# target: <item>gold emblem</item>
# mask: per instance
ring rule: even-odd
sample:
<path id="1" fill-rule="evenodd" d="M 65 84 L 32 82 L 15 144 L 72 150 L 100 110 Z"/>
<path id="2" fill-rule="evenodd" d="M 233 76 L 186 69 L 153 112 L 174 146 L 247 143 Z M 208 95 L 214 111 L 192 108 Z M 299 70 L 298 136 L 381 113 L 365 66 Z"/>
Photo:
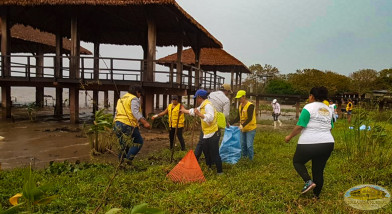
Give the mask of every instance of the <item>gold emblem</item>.
<path id="1" fill-rule="evenodd" d="M 344 199 L 347 204 L 354 208 L 362 210 L 375 210 L 383 207 L 389 203 L 391 198 L 389 192 L 385 189 L 379 186 L 367 184 L 366 185 L 362 185 L 356 186 L 348 190 L 345 194 Z"/>

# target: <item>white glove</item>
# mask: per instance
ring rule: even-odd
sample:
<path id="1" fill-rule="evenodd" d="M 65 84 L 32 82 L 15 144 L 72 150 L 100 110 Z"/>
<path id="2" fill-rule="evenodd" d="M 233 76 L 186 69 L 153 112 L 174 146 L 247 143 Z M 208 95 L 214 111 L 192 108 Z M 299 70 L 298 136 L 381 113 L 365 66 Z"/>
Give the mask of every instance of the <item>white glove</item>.
<path id="1" fill-rule="evenodd" d="M 160 116 L 157 114 L 153 116 L 152 117 L 153 120 L 157 118 L 158 117 Z"/>

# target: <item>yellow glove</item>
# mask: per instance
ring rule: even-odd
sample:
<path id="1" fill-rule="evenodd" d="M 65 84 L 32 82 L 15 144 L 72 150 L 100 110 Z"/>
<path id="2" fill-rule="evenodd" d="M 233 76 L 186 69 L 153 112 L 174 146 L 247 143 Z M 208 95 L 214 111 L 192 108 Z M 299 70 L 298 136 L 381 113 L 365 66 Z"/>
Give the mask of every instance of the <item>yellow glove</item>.
<path id="1" fill-rule="evenodd" d="M 242 130 L 243 128 L 242 124 L 241 126 L 240 124 L 239 129 Z"/>

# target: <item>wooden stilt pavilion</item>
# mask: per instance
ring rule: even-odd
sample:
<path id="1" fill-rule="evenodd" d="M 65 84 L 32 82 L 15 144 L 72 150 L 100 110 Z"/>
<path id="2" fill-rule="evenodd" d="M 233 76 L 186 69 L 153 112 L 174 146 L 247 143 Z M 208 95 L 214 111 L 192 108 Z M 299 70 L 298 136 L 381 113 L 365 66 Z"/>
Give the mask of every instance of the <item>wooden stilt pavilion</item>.
<path id="1" fill-rule="evenodd" d="M 27 62 L 21 62 L 17 60 L 13 65 L 14 73 L 15 75 L 22 74 L 26 76 L 26 64 L 31 69 L 29 75 L 32 77 L 40 78 L 44 77 L 44 54 L 52 53 L 56 53 L 56 44 L 55 35 L 48 33 L 42 32 L 29 26 L 25 26 L 20 24 L 15 24 L 10 28 L 11 49 L 10 53 L 31 53 L 32 55 L 27 58 Z M 44 103 L 44 88 L 37 81 L 35 98 L 37 105 L 42 107 Z M 10 112 L 11 105 L 10 96 L 3 96 L 5 103 L 4 108 L 9 110 L 2 110 L 3 118 L 8 118 L 11 116 Z M 71 41 L 63 37 L 62 42 L 64 45 L 62 49 L 63 53 L 69 54 L 71 49 Z M 2 93 L 4 90 L 4 94 L 10 94 L 11 90 L 10 86 L 2 85 Z M 84 55 L 90 55 L 93 53 L 82 47 L 80 47 L 80 53 Z M 57 104 L 55 108 L 62 108 L 62 99 L 56 99 Z M 1 26 L 1 18 L 0 20 L 0 28 Z"/>
<path id="2" fill-rule="evenodd" d="M 200 84 L 200 50 L 205 47 L 216 48 L 222 48 L 222 44 L 186 12 L 173 0 L 62 0 L 31 0 L 27 1 L 10 0 L 0 2 L 0 16 L 4 23 L 1 28 L 2 34 L 2 65 L 0 83 L 10 85 L 35 85 L 34 79 L 18 78 L 12 75 L 12 70 L 10 50 L 10 27 L 17 23 L 31 26 L 56 35 L 56 54 L 54 66 L 45 68 L 53 71 L 54 77 L 40 81 L 45 85 L 55 85 L 60 88 L 70 88 L 70 121 L 77 124 L 79 112 L 78 93 L 79 89 L 93 90 L 95 100 L 98 90 L 115 90 L 114 82 L 120 91 L 126 91 L 130 85 L 142 85 L 146 91 L 144 99 L 146 113 L 153 112 L 154 94 L 160 94 L 164 91 L 169 94 L 186 94 L 199 88 Z M 172 65 L 170 71 L 157 71 L 156 66 L 155 54 L 157 46 L 177 46 L 180 53 L 184 46 L 192 47 L 195 53 L 195 65 L 190 68 L 187 74 L 182 73 L 183 64 L 178 61 Z M 99 46 L 104 43 L 118 45 L 140 45 L 144 52 L 142 59 L 135 59 L 100 57 Z M 80 57 L 80 40 L 94 43 L 94 57 Z M 61 51 L 63 36 L 70 38 L 72 43 L 70 57 L 64 57 Z M 172 79 L 179 70 L 186 81 L 182 82 Z M 129 64 L 124 68 L 118 64 Z M 11 114 L 8 109 L 5 114 Z M 102 67 L 102 60 L 106 65 Z M 7 92 L 2 95 L 8 97 Z"/>

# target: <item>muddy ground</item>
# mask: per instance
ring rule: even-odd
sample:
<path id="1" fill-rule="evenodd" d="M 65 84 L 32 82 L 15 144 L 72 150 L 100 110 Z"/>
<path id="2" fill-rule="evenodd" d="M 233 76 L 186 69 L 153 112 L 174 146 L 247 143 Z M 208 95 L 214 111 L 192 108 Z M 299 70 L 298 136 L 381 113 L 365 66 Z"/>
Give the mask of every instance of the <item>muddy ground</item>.
<path id="1" fill-rule="evenodd" d="M 62 162 L 66 160 L 70 162 L 80 161 L 109 162 L 116 162 L 117 160 L 114 154 L 108 154 L 96 156 L 91 153 L 89 141 L 85 134 L 85 124 L 91 123 L 92 119 L 92 114 L 82 110 L 80 116 L 81 124 L 74 125 L 69 123 L 69 115 L 59 119 L 48 115 L 52 115 L 53 109 L 47 108 L 37 113 L 35 121 L 30 121 L 25 109 L 13 109 L 13 120 L 9 121 L 0 121 L 0 136 L 5 138 L 0 141 L 0 157 L 1 169 L 9 169 L 17 167 L 24 167 L 32 163 L 34 167 L 41 168 L 47 166 L 50 161 Z M 153 152 L 162 150 L 169 147 L 169 142 L 168 133 L 164 130 L 147 130 L 141 127 L 141 133 L 144 139 L 144 143 L 143 147 L 139 153 L 137 158 L 142 158 Z M 184 137 L 187 145 L 187 149 L 191 147 L 191 136 L 190 132 L 185 132 Z M 286 113 L 281 120 L 293 120 L 295 113 Z M 267 113 L 263 113 L 258 119 L 270 119 L 271 116 Z M 197 143 L 198 134 L 195 134 L 193 146 Z M 258 125 L 263 127 L 271 128 L 271 125 Z"/>

